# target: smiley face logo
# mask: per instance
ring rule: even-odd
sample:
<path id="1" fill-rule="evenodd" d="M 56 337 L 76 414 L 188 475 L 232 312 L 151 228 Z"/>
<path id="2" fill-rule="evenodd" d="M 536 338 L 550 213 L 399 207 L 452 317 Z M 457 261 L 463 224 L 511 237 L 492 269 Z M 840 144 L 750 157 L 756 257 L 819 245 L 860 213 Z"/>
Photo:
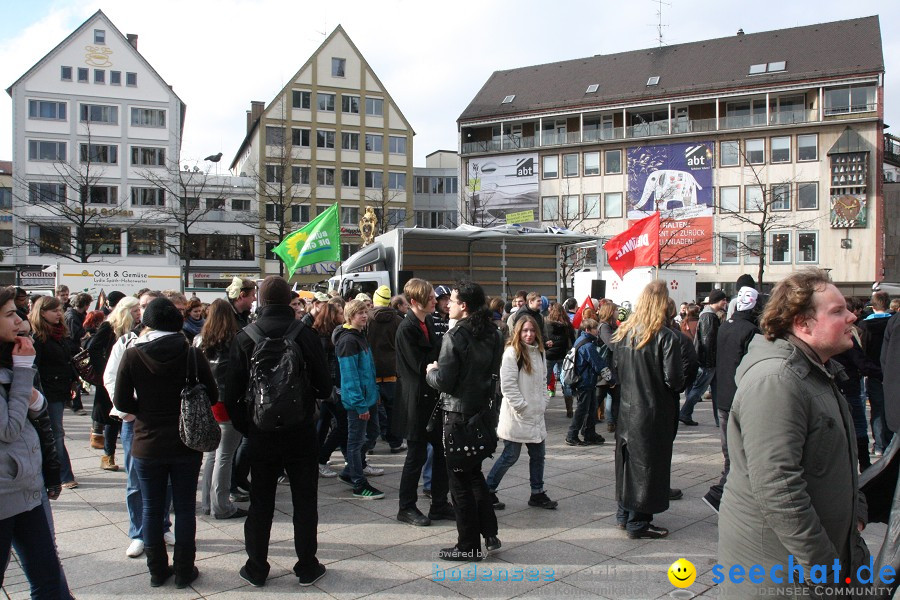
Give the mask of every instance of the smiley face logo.
<path id="1" fill-rule="evenodd" d="M 667 572 L 670 583 L 677 588 L 686 588 L 693 584 L 696 578 L 697 573 L 696 569 L 692 563 L 685 559 L 681 558 L 673 563 L 669 568 Z"/>

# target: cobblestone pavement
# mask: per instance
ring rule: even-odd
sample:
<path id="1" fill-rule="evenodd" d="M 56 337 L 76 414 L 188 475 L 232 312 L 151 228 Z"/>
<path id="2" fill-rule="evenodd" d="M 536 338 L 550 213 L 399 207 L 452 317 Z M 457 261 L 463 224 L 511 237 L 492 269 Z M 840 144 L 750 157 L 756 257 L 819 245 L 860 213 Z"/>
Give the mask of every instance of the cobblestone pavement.
<path id="1" fill-rule="evenodd" d="M 721 471 L 720 443 L 708 400 L 698 405 L 694 415 L 701 426 L 681 429 L 675 443 L 671 486 L 683 489 L 684 496 L 653 521 L 671 531 L 667 540 L 629 540 L 615 525 L 613 436 L 600 427 L 608 444 L 581 448 L 564 445 L 566 420 L 561 397 L 554 398 L 547 414 L 548 433 L 545 484 L 548 494 L 560 503 L 557 511 L 528 507 L 528 464 L 526 452 L 505 477 L 499 493 L 507 508 L 498 514 L 503 551 L 477 564 L 444 563 L 433 558 L 434 552 L 455 542 L 455 526 L 445 520 L 423 529 L 396 522 L 398 490 L 404 454 L 391 455 L 380 441 L 371 463 L 386 469 L 385 476 L 373 478 L 373 484 L 387 492 L 384 500 L 352 500 L 350 488 L 334 479 L 319 479 L 319 560 L 328 567 L 327 575 L 312 587 L 300 588 L 290 569 L 294 562 L 289 489 L 279 485 L 270 549 L 271 574 L 264 588 L 253 589 L 237 575 L 246 557 L 243 545 L 243 520 L 217 520 L 200 514 L 197 525 L 197 562 L 201 575 L 192 587 L 177 591 L 172 584 L 151 589 L 144 559 L 128 559 L 124 553 L 128 544 L 123 472 L 104 472 L 99 467 L 101 452 L 88 447 L 90 419 L 66 412 L 67 445 L 80 488 L 65 491 L 53 504 L 58 546 L 70 587 L 79 600 L 141 596 L 175 598 L 263 598 L 301 594 L 305 597 L 351 599 L 371 596 L 417 600 L 429 598 L 663 598 L 719 595 L 710 571 L 716 561 L 717 517 L 700 499 Z M 689 590 L 674 591 L 665 573 L 669 565 L 682 556 L 693 562 L 699 575 Z M 14 558 L 6 573 L 5 597 L 13 599 L 29 598 L 28 585 Z M 871 525 L 864 534 L 875 555 L 885 532 L 884 525 Z M 497 581 L 499 570 L 508 569 L 510 581 Z M 427 499 L 418 503 L 427 512 Z"/>

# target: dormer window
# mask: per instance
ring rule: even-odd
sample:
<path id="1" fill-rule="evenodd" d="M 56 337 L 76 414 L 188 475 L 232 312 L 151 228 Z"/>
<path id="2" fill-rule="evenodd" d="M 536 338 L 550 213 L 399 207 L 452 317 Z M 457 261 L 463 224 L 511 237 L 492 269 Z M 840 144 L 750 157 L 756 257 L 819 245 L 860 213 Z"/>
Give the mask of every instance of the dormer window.
<path id="1" fill-rule="evenodd" d="M 786 70 L 786 61 L 774 61 L 774 62 L 754 64 L 750 66 L 748 73 L 750 76 L 768 73 L 781 72 Z"/>
<path id="2" fill-rule="evenodd" d="M 660 76 L 652 76 L 648 78 L 646 86 L 657 86 L 660 80 Z"/>
<path id="3" fill-rule="evenodd" d="M 105 45 L 105 30 L 99 29 L 94 29 L 94 44 L 100 44 Z"/>
<path id="4" fill-rule="evenodd" d="M 599 90 L 599 85 L 597 84 L 590 84 L 587 88 L 585 93 L 589 94 L 591 93 L 595 93 Z"/>
<path id="5" fill-rule="evenodd" d="M 750 66 L 748 75 L 753 75 L 762 74 L 766 72 L 767 65 L 765 62 L 760 64 L 755 64 Z"/>
<path id="6" fill-rule="evenodd" d="M 509 95 L 505 96 L 501 103 L 502 104 L 512 103 L 515 99 L 515 95 L 513 94 L 514 95 Z"/>
<path id="7" fill-rule="evenodd" d="M 772 62 L 768 63 L 767 72 L 775 72 L 784 71 L 786 68 L 786 61 L 778 61 L 776 62 Z"/>

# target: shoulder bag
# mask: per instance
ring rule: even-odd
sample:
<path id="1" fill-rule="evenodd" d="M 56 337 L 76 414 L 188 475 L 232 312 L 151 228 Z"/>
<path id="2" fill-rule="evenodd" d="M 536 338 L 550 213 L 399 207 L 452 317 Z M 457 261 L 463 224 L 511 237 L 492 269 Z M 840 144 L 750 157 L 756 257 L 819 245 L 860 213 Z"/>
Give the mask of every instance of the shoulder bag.
<path id="1" fill-rule="evenodd" d="M 220 443 L 221 435 L 221 430 L 212 413 L 210 402 L 205 385 L 199 382 L 197 375 L 196 350 L 188 346 L 188 361 L 185 385 L 181 393 L 181 412 L 179 422 L 179 435 L 181 440 L 187 447 L 200 452 L 208 452 L 215 451 Z"/>

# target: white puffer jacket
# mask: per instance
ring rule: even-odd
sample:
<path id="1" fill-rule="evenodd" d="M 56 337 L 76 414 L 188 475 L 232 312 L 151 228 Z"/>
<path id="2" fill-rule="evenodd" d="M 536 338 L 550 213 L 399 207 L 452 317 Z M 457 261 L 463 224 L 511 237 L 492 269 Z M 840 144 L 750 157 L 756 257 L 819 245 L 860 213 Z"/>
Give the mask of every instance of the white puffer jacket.
<path id="1" fill-rule="evenodd" d="M 523 443 L 538 443 L 546 439 L 545 411 L 549 401 L 546 385 L 546 361 L 537 346 L 530 346 L 528 350 L 533 372 L 529 373 L 518 368 L 513 347 L 507 347 L 503 354 L 500 371 L 500 383 L 503 397 L 497 432 L 499 439 Z"/>

